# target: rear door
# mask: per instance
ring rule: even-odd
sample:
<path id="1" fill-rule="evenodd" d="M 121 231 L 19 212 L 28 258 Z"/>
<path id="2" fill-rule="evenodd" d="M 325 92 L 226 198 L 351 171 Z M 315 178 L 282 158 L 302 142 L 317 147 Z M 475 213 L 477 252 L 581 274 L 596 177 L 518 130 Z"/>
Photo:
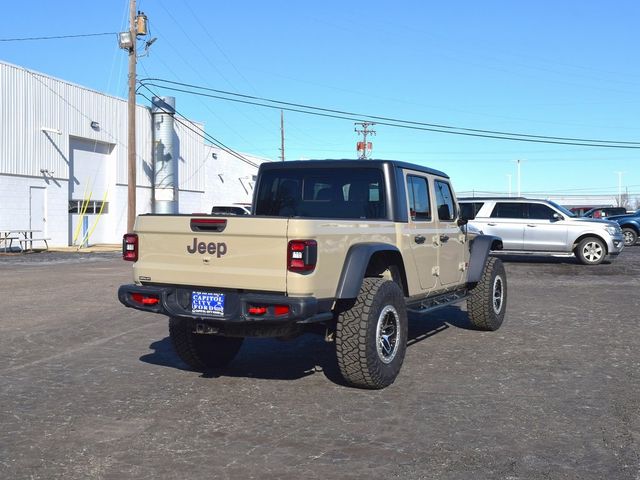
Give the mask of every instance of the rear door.
<path id="1" fill-rule="evenodd" d="M 135 230 L 139 237 L 139 260 L 134 264 L 135 278 L 144 282 L 279 292 L 286 292 L 287 231 L 288 218 L 260 218 L 249 216 L 220 217 L 216 216 L 160 216 L 144 215 L 137 218 Z"/>
<path id="2" fill-rule="evenodd" d="M 438 249 L 436 222 L 433 211 L 430 192 L 429 177 L 423 173 L 408 171 L 405 174 L 409 208 L 409 220 L 407 233 L 412 254 L 419 280 L 420 286 L 423 290 L 429 290 L 435 288 L 437 284 Z"/>
<path id="3" fill-rule="evenodd" d="M 524 203 L 518 202 L 502 202 L 498 201 L 495 205 L 488 218 L 483 219 L 482 225 L 478 225 L 486 235 L 493 235 L 501 237 L 503 241 L 503 248 L 506 250 L 522 250 L 524 242 L 524 226 L 527 219 Z"/>

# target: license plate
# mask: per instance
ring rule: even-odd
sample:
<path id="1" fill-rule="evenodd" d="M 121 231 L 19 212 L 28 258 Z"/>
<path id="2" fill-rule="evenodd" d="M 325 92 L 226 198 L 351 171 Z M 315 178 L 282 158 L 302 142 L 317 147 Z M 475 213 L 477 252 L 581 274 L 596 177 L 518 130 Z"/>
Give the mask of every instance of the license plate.
<path id="1" fill-rule="evenodd" d="M 202 313 L 216 315 L 223 315 L 224 311 L 225 295 L 221 293 L 204 292 L 194 291 L 192 293 L 192 299 L 191 303 L 192 313 Z"/>

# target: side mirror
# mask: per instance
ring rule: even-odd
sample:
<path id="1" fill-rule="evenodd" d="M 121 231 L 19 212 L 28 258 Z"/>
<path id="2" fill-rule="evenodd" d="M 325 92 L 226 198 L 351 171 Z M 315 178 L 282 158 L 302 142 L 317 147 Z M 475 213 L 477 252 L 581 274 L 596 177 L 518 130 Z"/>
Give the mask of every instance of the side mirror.
<path id="1" fill-rule="evenodd" d="M 466 224 L 469 220 L 473 220 L 475 217 L 474 209 L 473 205 L 469 204 L 460 204 L 459 207 L 459 221 L 464 221 Z"/>
<path id="2" fill-rule="evenodd" d="M 555 221 L 564 220 L 564 217 L 558 213 L 553 213 L 551 221 Z"/>

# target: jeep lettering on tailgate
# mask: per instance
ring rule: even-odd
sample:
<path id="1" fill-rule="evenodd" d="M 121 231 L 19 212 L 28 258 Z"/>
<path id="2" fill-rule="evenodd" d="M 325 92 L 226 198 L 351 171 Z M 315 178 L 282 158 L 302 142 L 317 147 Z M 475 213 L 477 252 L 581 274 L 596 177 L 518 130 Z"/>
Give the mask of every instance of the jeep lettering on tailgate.
<path id="1" fill-rule="evenodd" d="M 212 255 L 216 254 L 217 258 L 219 258 L 227 253 L 227 248 L 226 243 L 222 242 L 217 243 L 215 242 L 206 243 L 204 242 L 198 242 L 198 239 L 194 237 L 193 240 L 193 245 L 187 247 L 187 252 L 190 254 L 198 253 L 203 254 L 207 253 Z"/>

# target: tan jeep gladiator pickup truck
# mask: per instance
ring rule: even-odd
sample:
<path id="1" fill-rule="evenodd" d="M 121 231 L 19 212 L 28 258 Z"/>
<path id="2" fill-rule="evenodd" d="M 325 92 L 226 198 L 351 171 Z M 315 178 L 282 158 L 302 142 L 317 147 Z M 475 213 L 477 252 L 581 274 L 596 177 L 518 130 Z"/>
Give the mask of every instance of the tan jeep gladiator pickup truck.
<path id="1" fill-rule="evenodd" d="M 499 237 L 468 234 L 448 176 L 440 171 L 403 162 L 378 160 L 317 160 L 265 163 L 259 168 L 251 215 L 224 217 L 204 214 L 178 215 L 148 214 L 137 217 L 134 231 L 123 238 L 123 259 L 133 261 L 133 284 L 120 286 L 118 297 L 125 306 L 168 315 L 170 336 L 179 357 L 192 368 L 200 371 L 224 366 L 233 360 L 246 336 L 266 336 L 290 338 L 307 331 L 322 332 L 328 341 L 335 341 L 338 366 L 347 384 L 364 388 L 384 388 L 395 381 L 404 359 L 408 337 L 407 311 L 425 312 L 466 299 L 470 323 L 479 330 L 498 330 L 504 319 L 507 296 L 507 280 L 502 262 L 488 253 L 502 247 Z"/>

